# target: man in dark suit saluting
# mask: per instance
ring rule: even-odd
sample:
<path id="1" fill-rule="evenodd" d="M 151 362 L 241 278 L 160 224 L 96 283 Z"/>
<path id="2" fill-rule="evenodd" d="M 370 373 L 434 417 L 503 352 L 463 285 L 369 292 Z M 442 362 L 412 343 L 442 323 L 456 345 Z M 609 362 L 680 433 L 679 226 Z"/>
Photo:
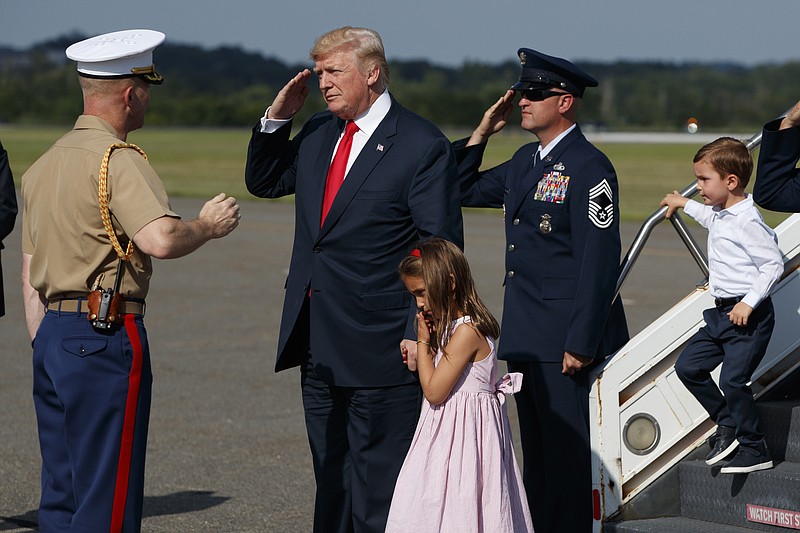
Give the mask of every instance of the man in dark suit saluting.
<path id="1" fill-rule="evenodd" d="M 309 69 L 299 73 L 280 91 L 253 133 L 248 152 L 245 181 L 251 194 L 269 199 L 295 194 L 296 218 L 294 245 L 286 290 L 275 371 L 300 366 L 303 402 L 317 485 L 314 531 L 383 531 L 396 479 L 413 435 L 421 403 L 418 381 L 402 362 L 400 345 L 412 369 L 416 353 L 413 303 L 399 279 L 396 269 L 414 241 L 439 235 L 462 246 L 463 240 L 455 160 L 449 141 L 434 125 L 399 105 L 388 92 L 388 69 L 380 36 L 371 29 L 344 27 L 320 36 L 311 52 L 320 90 L 329 110 L 313 115 L 294 138 L 290 139 L 292 117 L 301 109 L 308 93 Z"/>
<path id="2" fill-rule="evenodd" d="M 9 163 L 7 153 L 1 142 L 0 145 L 0 251 L 4 248 L 2 242 L 11 232 L 15 224 L 15 220 L 18 210 L 15 189 L 12 174 Z M 5 312 L 2 267 L 0 263 L 0 316 L 4 316 Z"/>

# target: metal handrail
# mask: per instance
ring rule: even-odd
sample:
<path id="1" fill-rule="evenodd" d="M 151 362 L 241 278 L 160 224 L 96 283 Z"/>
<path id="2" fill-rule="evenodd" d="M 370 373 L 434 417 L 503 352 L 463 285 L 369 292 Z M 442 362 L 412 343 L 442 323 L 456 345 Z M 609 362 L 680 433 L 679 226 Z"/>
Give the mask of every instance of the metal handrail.
<path id="1" fill-rule="evenodd" d="M 667 210 L 666 206 L 660 208 L 647 218 L 640 229 L 621 264 L 616 290 L 614 297 L 616 298 L 619 294 L 623 285 L 634 266 L 646 243 L 655 227 L 666 219 L 665 215 Z M 683 219 L 676 211 L 669 219 L 706 278 L 709 274 L 707 258 L 689 231 Z M 746 146 L 751 153 L 761 144 L 762 132 L 760 131 L 744 142 Z M 696 180 L 680 192 L 683 197 L 690 198 L 698 192 Z M 783 119 L 791 108 L 776 118 Z"/>

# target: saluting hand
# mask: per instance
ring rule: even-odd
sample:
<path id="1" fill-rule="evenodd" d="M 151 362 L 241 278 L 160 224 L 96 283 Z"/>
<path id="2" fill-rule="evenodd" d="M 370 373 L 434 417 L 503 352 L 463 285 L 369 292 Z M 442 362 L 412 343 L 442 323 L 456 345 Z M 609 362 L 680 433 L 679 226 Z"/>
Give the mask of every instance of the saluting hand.
<path id="1" fill-rule="evenodd" d="M 796 126 L 800 126 L 800 101 L 798 101 L 788 113 L 782 121 L 779 129 L 785 129 Z"/>
<path id="2" fill-rule="evenodd" d="M 302 107 L 309 92 L 307 82 L 311 75 L 310 69 L 306 69 L 300 72 L 285 85 L 278 94 L 269 108 L 267 114 L 267 119 L 273 119 L 284 120 L 291 119 Z"/>
<path id="3" fill-rule="evenodd" d="M 227 197 L 225 193 L 221 193 L 205 203 L 198 216 L 198 219 L 207 225 L 211 233 L 211 238 L 220 238 L 225 236 L 232 232 L 238 225 L 241 218 L 240 206 L 234 197 Z"/>
<path id="4" fill-rule="evenodd" d="M 514 107 L 514 91 L 509 90 L 485 112 L 479 125 L 474 131 L 466 146 L 470 146 L 483 143 L 492 135 L 499 132 L 505 127 L 508 118 Z"/>

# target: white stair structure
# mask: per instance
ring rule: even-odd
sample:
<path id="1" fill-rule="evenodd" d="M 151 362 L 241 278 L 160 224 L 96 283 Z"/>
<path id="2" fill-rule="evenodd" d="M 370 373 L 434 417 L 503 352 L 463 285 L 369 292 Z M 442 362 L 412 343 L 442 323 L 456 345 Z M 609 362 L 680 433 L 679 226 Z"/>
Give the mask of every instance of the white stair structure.
<path id="1" fill-rule="evenodd" d="M 702 311 L 715 305 L 705 285 L 697 288 L 633 338 L 615 354 L 593 371 L 590 398 L 591 435 L 593 470 L 593 493 L 595 505 L 595 531 L 601 531 L 605 521 L 619 512 L 621 508 L 704 442 L 714 429 L 714 425 L 703 408 L 683 386 L 674 372 L 674 364 L 687 340 L 703 325 Z M 776 323 L 767 354 L 753 376 L 752 387 L 757 399 L 800 366 L 800 272 L 800 215 L 794 214 L 776 228 L 785 263 L 785 274 L 772 292 Z M 664 220 L 665 208 L 661 208 L 645 222 L 623 263 L 618 290 L 624 282 L 653 227 Z M 708 272 L 705 258 L 680 217 L 670 219 L 706 276 Z M 747 143 L 751 151 L 761 142 L 759 133 Z M 696 185 L 691 185 L 681 193 L 688 197 L 696 193 Z"/>

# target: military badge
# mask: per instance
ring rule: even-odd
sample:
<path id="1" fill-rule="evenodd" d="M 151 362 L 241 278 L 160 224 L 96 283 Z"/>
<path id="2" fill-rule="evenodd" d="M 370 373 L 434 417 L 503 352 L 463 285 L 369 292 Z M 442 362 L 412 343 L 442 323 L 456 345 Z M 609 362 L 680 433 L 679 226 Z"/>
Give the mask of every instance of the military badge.
<path id="1" fill-rule="evenodd" d="M 534 197 L 535 200 L 540 201 L 556 203 L 560 204 L 564 202 L 570 179 L 571 178 L 556 171 L 544 174 L 542 178 L 539 182 Z"/>
<path id="2" fill-rule="evenodd" d="M 546 235 L 552 231 L 552 226 L 550 221 L 552 217 L 548 214 L 542 214 L 541 217 L 541 221 L 539 227 L 541 232 Z"/>
<path id="3" fill-rule="evenodd" d="M 555 171 L 562 172 L 565 170 L 565 165 L 564 167 L 563 163 L 559 162 L 553 167 Z"/>
<path id="4" fill-rule="evenodd" d="M 611 226 L 613 222 L 613 193 L 608 181 L 605 179 L 589 190 L 588 214 L 589 220 L 596 226 L 601 229 L 605 229 Z"/>

